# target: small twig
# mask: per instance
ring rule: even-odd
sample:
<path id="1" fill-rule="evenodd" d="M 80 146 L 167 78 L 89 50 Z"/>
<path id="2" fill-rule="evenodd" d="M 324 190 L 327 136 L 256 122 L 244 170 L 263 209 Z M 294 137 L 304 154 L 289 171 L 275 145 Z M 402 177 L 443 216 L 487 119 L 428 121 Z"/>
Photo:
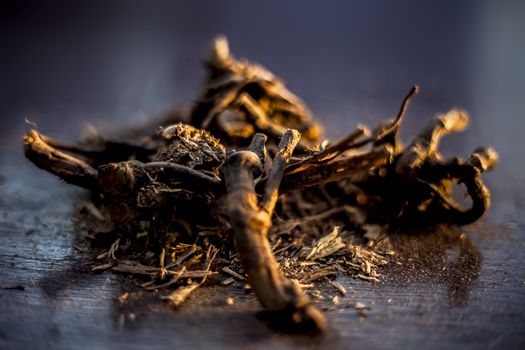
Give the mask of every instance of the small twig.
<path id="1" fill-rule="evenodd" d="M 389 143 L 395 147 L 397 134 L 403 118 L 410 104 L 411 98 L 415 95 L 419 93 L 419 85 L 414 85 L 410 90 L 403 100 L 399 111 L 395 119 L 391 124 L 381 128 L 374 133 L 376 134 L 372 136 L 376 145 L 384 143 Z"/>
<path id="2" fill-rule="evenodd" d="M 199 283 L 195 283 L 185 286 L 180 287 L 173 292 L 166 296 L 161 297 L 162 300 L 168 300 L 173 307 L 178 307 L 198 288 L 205 283 L 206 279 L 210 274 L 204 274 L 201 281 Z M 210 272 L 211 266 L 217 255 L 218 249 L 213 246 L 210 246 L 206 253 L 206 263 L 205 272 Z M 182 271 L 177 273 L 178 278 L 182 278 L 186 276 Z"/>
<path id="3" fill-rule="evenodd" d="M 174 267 L 178 266 L 185 260 L 190 256 L 196 252 L 198 250 L 196 245 L 194 244 L 190 246 L 188 250 L 187 250 L 182 254 L 173 262 L 167 265 L 166 268 L 166 269 L 170 269 Z"/>
<path id="4" fill-rule="evenodd" d="M 222 271 L 238 279 L 238 280 L 245 281 L 246 279 L 245 277 L 234 271 L 228 267 L 223 267 Z"/>
<path id="5" fill-rule="evenodd" d="M 336 288 L 341 295 L 341 296 L 345 296 L 347 292 L 346 288 L 341 284 L 335 281 L 329 281 L 328 283 L 332 285 L 335 289 Z"/>
<path id="6" fill-rule="evenodd" d="M 303 273 L 300 280 L 301 282 L 306 284 L 310 283 L 327 276 L 331 276 L 337 274 L 338 272 L 335 268 L 329 267 L 325 268 L 314 271 L 313 272 Z"/>
<path id="7" fill-rule="evenodd" d="M 167 288 L 176 283 L 183 277 L 185 272 L 186 272 L 186 267 L 184 266 L 174 275 L 173 275 L 171 279 L 167 282 L 163 284 L 150 286 L 145 287 L 146 290 L 155 290 Z"/>
<path id="8" fill-rule="evenodd" d="M 134 261 L 124 260 L 119 260 L 115 266 L 111 263 L 112 270 L 117 272 L 135 274 L 139 275 L 158 276 L 159 268 L 155 266 L 149 266 L 143 265 Z M 217 272 L 210 271 L 206 270 L 196 270 L 192 271 L 185 271 L 179 278 L 199 278 L 217 274 Z M 166 275 L 175 275 L 179 274 L 179 271 L 166 270 Z"/>
<path id="9" fill-rule="evenodd" d="M 267 152 L 265 144 L 267 140 L 267 136 L 266 135 L 261 133 L 256 133 L 253 137 L 251 142 L 248 148 L 248 150 L 254 153 L 258 156 L 261 163 L 262 165 L 265 161 Z"/>
<path id="10" fill-rule="evenodd" d="M 200 287 L 200 283 L 196 283 L 185 286 L 182 286 L 178 288 L 173 292 L 166 296 L 162 296 L 161 299 L 162 300 L 170 301 L 169 302 L 172 306 L 176 308 L 182 305 L 186 300 L 194 291 Z"/>
<path id="11" fill-rule="evenodd" d="M 260 207 L 270 215 L 272 214 L 279 194 L 279 187 L 286 167 L 295 147 L 298 143 L 301 137 L 300 133 L 295 130 L 288 130 L 283 136 L 279 144 L 279 151 L 274 158 L 272 167 L 268 176 L 264 190 L 263 197 L 260 203 Z"/>

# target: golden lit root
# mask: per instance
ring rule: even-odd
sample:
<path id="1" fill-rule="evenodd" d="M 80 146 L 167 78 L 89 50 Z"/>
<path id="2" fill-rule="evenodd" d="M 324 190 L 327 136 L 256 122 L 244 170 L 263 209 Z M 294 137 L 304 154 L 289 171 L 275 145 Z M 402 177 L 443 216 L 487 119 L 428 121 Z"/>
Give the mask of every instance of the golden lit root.
<path id="1" fill-rule="evenodd" d="M 97 170 L 96 170 L 84 161 L 57 150 L 46 142 L 46 137 L 35 130 L 30 130 L 24 137 L 24 148 L 26 157 L 39 167 L 52 173 L 58 176 L 67 182 L 90 190 L 98 190 Z"/>
<path id="2" fill-rule="evenodd" d="M 281 179 L 286 165 L 300 137 L 299 131 L 287 130 L 283 136 L 279 145 L 279 151 L 274 160 L 264 191 L 262 201 L 258 203 L 253 180 L 262 173 L 262 165 L 261 158 L 264 154 L 264 143 L 266 136 L 259 134 L 255 135 L 249 150 L 233 152 L 227 159 L 222 169 L 224 176 L 227 194 L 227 211 L 241 262 L 251 284 L 260 302 L 270 314 L 274 314 L 275 318 L 281 325 L 288 328 L 317 331 L 324 329 L 325 325 L 325 318 L 318 309 L 310 303 L 298 284 L 284 277 L 279 269 L 268 240 L 268 231 L 271 225 L 271 219 L 277 198 Z"/>
<path id="3" fill-rule="evenodd" d="M 407 149 L 405 149 L 396 164 L 396 172 L 404 176 L 414 176 L 427 159 L 434 159 L 438 158 L 437 151 L 441 138 L 449 134 L 464 131 L 468 125 L 469 119 L 467 113 L 458 109 L 454 109 L 445 114 L 440 115 L 430 121 L 428 125 L 422 130 Z"/>
<path id="4" fill-rule="evenodd" d="M 456 109 L 452 110 L 435 118 L 422 130 L 411 144 L 400 156 L 396 163 L 395 172 L 408 180 L 413 180 L 425 185 L 433 195 L 440 203 L 440 212 L 435 212 L 435 216 L 441 221 L 463 225 L 471 223 L 479 219 L 490 208 L 490 192 L 481 179 L 481 173 L 492 169 L 498 161 L 498 156 L 493 148 L 482 148 L 475 150 L 468 160 L 457 158 L 446 161 L 442 161 L 437 149 L 442 138 L 449 134 L 464 131 L 468 126 L 469 118 L 466 112 Z M 452 179 L 464 184 L 472 201 L 471 207 L 466 209 L 462 207 L 452 199 L 451 193 L 452 189 Z"/>
<path id="5" fill-rule="evenodd" d="M 497 163 L 499 159 L 498 155 L 493 148 L 480 148 L 475 150 L 467 160 L 456 158 L 449 161 L 430 160 L 424 167 L 420 173 L 422 178 L 420 181 L 425 184 L 434 192 L 434 196 L 439 200 L 441 205 L 440 212 L 436 210 L 435 215 L 442 221 L 460 225 L 464 225 L 472 223 L 479 219 L 490 207 L 490 193 L 488 189 L 481 179 L 481 174 L 493 168 Z M 451 194 L 446 192 L 442 187 L 437 185 L 445 179 L 455 179 L 460 183 L 464 184 L 472 201 L 470 208 L 463 208 L 451 198 Z"/>

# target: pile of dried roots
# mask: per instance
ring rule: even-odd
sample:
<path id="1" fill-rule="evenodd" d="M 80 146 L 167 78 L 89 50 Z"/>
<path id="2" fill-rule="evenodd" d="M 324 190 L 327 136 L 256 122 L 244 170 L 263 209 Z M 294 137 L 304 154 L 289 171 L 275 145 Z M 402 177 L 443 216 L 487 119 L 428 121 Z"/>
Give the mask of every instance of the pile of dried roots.
<path id="1" fill-rule="evenodd" d="M 468 123 L 467 113 L 456 109 L 436 117 L 405 148 L 398 138 L 398 131 L 410 99 L 419 89 L 414 86 L 403 101 L 396 117 L 370 130 L 361 126 L 338 142 L 323 141 L 321 128 L 300 99 L 287 90 L 282 81 L 261 66 L 235 58 L 230 54 L 226 38 L 215 39 L 206 61 L 209 78 L 188 119 L 167 119 L 159 131 L 144 128 L 111 141 L 96 136 L 75 145 L 63 144 L 31 129 L 24 138 L 26 156 L 35 164 L 68 182 L 90 190 L 92 195 L 81 222 L 99 251 L 93 270 L 110 270 L 137 275 L 146 290 L 170 290 L 164 297 L 177 307 L 206 280 L 224 284 L 246 281 L 266 310 L 288 327 L 313 330 L 324 329 L 324 316 L 302 290 L 325 280 L 344 293 L 344 288 L 330 278 L 343 274 L 374 281 L 379 279 L 378 267 L 386 263 L 393 253 L 384 234 L 393 226 L 437 223 L 468 224 L 480 218 L 489 207 L 489 193 L 479 176 L 496 165 L 497 155 L 491 148 L 478 148 L 467 158 L 442 159 L 438 151 L 439 140 L 447 134 L 464 130 Z M 465 209 L 453 199 L 454 183 L 464 183 L 471 204 Z"/>

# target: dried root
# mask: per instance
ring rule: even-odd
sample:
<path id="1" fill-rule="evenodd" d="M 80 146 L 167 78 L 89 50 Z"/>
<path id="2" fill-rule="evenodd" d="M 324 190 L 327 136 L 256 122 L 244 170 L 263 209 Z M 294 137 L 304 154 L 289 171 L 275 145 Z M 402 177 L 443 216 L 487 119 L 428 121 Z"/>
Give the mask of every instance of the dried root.
<path id="1" fill-rule="evenodd" d="M 106 242 L 108 249 L 98 254 L 95 271 L 109 270 L 137 275 L 145 289 L 164 290 L 180 286 L 164 298 L 177 308 L 196 289 L 220 270 L 229 274 L 223 285 L 247 280 L 264 308 L 289 329 L 323 330 L 325 318 L 306 295 L 323 299 L 313 285 L 343 273 L 369 281 L 379 281 L 379 268 L 394 254 L 388 242 L 387 226 L 441 223 L 467 224 L 478 220 L 490 207 L 490 195 L 480 175 L 495 166 L 499 157 L 492 148 L 479 148 L 467 159 L 444 160 L 438 151 L 439 141 L 448 134 L 462 131 L 468 126 L 468 115 L 463 111 L 453 110 L 432 120 L 405 149 L 398 137 L 398 132 L 411 98 L 419 91 L 415 85 L 406 96 L 396 117 L 372 130 L 361 126 L 337 143 L 321 143 L 321 129 L 301 100 L 286 89 L 282 81 L 262 67 L 233 57 L 224 38 L 217 38 L 207 59 L 209 76 L 204 93 L 198 98 L 191 116 L 191 125 L 176 123 L 131 143 L 93 139 L 78 145 L 65 145 L 32 130 L 24 138 L 26 156 L 38 166 L 75 185 L 92 190 L 94 203 L 86 207 L 91 219 L 82 221 L 92 238 Z M 454 182 L 465 184 L 471 204 L 465 208 L 453 200 Z M 345 294 L 344 287 L 332 281 L 332 285 L 341 295 Z"/>
<path id="2" fill-rule="evenodd" d="M 273 211 L 278 197 L 279 185 L 285 168 L 300 137 L 299 131 L 288 130 L 282 138 L 265 186 L 262 201 L 258 203 L 253 180 L 262 173 L 262 165 L 260 157 L 264 152 L 261 148 L 261 142 L 265 137 L 259 134 L 255 135 L 254 140 L 248 150 L 234 152 L 227 158 L 223 170 L 227 194 L 227 212 L 243 267 L 248 276 L 248 281 L 252 285 L 259 300 L 267 310 L 277 314 L 277 318 L 286 317 L 288 326 L 292 325 L 296 328 L 304 328 L 308 330 L 323 330 L 325 323 L 324 318 L 317 308 L 310 304 L 299 285 L 283 277 L 271 249 L 268 239 L 268 231 L 272 223 Z"/>
<path id="3" fill-rule="evenodd" d="M 46 170 L 70 183 L 90 190 L 94 190 L 98 188 L 97 174 L 96 170 L 92 168 L 89 164 L 79 159 L 62 152 L 49 145 L 45 137 L 35 130 L 31 130 L 24 137 L 25 156 L 40 168 Z"/>

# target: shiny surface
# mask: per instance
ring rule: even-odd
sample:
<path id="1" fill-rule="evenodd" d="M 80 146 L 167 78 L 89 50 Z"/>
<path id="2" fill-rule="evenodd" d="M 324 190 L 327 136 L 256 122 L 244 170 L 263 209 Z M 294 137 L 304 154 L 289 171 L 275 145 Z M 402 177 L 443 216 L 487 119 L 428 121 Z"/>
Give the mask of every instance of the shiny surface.
<path id="1" fill-rule="evenodd" d="M 0 97 L 2 118 L 0 156 L 0 287 L 23 285 L 25 290 L 0 288 L 0 348 L 143 348 L 149 345 L 160 348 L 284 348 L 521 348 L 525 343 L 525 221 L 522 217 L 525 174 L 522 151 L 525 144 L 523 114 L 525 61 L 523 7 L 520 2 L 442 2 L 431 5 L 403 2 L 405 6 L 384 1 L 374 5 L 342 1 L 329 2 L 321 8 L 310 2 L 269 2 L 258 4 L 231 1 L 221 4 L 196 2 L 183 7 L 163 3 L 152 9 L 144 1 L 125 8 L 116 1 L 94 7 L 53 2 L 45 5 L 5 2 L 0 7 L 1 76 Z M 480 145 L 494 146 L 501 154 L 501 164 L 486 177 L 493 194 L 493 206 L 486 219 L 465 228 L 466 233 L 441 231 L 434 234 L 398 234 L 395 239 L 401 264 L 385 269 L 381 284 L 346 279 L 339 280 L 349 291 L 338 306 L 329 305 L 330 332 L 318 338 L 274 333 L 253 316 L 260 308 L 252 296 L 234 287 L 214 287 L 201 290 L 181 310 L 173 312 L 152 293 L 141 297 L 128 279 L 108 273 L 96 274 L 89 272 L 89 256 L 74 249 L 84 232 L 75 232 L 71 218 L 84 198 L 82 192 L 39 170 L 23 158 L 20 139 L 25 129 L 24 118 L 29 116 L 37 122 L 42 131 L 69 140 L 77 139 L 84 121 L 95 125 L 104 131 L 143 122 L 174 104 L 189 103 L 198 91 L 204 72 L 199 63 L 208 42 L 219 32 L 228 35 L 233 53 L 262 63 L 287 81 L 289 88 L 303 98 L 325 124 L 328 135 L 339 138 L 360 122 L 371 124 L 394 115 L 407 88 L 416 81 L 423 89 L 410 108 L 402 134 L 408 139 L 430 116 L 456 106 L 469 110 L 472 122 L 468 132 L 444 139 L 444 154 L 467 154 Z M 369 306 L 364 317 L 349 304 L 357 301 Z M 125 291 L 131 292 L 130 302 L 122 304 L 115 298 Z M 225 299 L 233 295 L 236 304 L 227 307 Z M 323 294 L 330 298 L 336 292 L 328 287 Z"/>

